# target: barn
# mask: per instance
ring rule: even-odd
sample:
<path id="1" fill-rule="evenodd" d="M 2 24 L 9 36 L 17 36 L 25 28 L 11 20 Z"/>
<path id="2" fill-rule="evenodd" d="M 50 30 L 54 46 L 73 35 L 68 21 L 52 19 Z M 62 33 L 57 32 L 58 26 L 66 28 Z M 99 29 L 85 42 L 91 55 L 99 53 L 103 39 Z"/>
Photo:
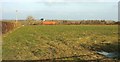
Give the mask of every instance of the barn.
<path id="1" fill-rule="evenodd" d="M 45 25 L 55 25 L 58 24 L 54 21 L 43 21 L 42 24 Z"/>
<path id="2" fill-rule="evenodd" d="M 56 25 L 58 23 L 56 22 L 51 20 L 47 20 L 47 21 L 43 18 L 41 18 L 42 24 L 43 25 Z"/>

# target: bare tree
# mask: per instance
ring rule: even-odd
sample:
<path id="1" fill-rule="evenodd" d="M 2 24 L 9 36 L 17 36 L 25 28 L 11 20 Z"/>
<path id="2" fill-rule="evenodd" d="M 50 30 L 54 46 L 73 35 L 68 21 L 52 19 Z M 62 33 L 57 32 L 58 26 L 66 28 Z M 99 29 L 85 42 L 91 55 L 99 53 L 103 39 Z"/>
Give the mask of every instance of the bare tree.
<path id="1" fill-rule="evenodd" d="M 33 16 L 28 16 L 26 20 L 26 22 L 27 20 L 29 24 L 33 24 L 35 20 Z"/>

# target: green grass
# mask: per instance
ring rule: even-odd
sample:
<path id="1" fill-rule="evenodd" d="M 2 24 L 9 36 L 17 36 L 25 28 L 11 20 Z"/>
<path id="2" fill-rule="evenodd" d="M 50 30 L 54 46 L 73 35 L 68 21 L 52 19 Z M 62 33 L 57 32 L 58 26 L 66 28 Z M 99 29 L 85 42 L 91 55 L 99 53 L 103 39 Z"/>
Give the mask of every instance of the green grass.
<path id="1" fill-rule="evenodd" d="M 20 28 L 16 30 L 11 33 L 7 34 L 4 38 L 3 36 L 3 58 L 4 60 L 19 59 L 19 60 L 24 59 L 29 60 L 34 59 L 32 60 L 41 59 L 48 59 L 64 57 L 68 57 L 78 55 L 88 55 L 94 52 L 92 48 L 98 49 L 102 46 L 106 46 L 100 43 L 103 42 L 110 42 L 108 43 L 112 44 L 118 41 L 117 40 L 118 26 L 116 25 L 81 25 L 55 25 L 51 26 L 47 25 L 38 25 L 34 26 L 25 26 Z M 113 51 L 117 50 L 117 48 L 115 45 L 113 49 L 112 46 L 110 50 Z M 98 45 L 99 46 L 94 46 L 94 45 Z M 86 58 L 85 58 L 82 59 L 86 60 Z M 91 59 L 89 58 L 87 58 L 87 59 Z"/>

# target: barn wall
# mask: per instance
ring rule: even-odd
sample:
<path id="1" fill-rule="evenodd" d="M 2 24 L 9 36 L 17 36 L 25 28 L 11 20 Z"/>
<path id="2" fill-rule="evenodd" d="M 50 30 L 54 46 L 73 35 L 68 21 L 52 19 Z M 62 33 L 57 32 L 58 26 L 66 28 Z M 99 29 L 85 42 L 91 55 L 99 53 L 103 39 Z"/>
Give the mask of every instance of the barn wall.
<path id="1" fill-rule="evenodd" d="M 41 23 L 44 25 L 55 25 L 57 23 L 53 21 L 46 21 Z"/>

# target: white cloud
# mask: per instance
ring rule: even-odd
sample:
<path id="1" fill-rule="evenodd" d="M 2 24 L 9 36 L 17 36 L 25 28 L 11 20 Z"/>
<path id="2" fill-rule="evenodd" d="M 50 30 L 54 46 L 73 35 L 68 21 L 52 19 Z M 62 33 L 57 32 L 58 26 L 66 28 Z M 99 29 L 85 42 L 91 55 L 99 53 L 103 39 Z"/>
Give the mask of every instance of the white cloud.
<path id="1" fill-rule="evenodd" d="M 118 2 L 120 0 L 1 0 L 0 2 L 23 2 L 21 3 L 26 2 L 46 2 L 53 3 L 56 2 L 54 3 L 59 2 Z"/>

